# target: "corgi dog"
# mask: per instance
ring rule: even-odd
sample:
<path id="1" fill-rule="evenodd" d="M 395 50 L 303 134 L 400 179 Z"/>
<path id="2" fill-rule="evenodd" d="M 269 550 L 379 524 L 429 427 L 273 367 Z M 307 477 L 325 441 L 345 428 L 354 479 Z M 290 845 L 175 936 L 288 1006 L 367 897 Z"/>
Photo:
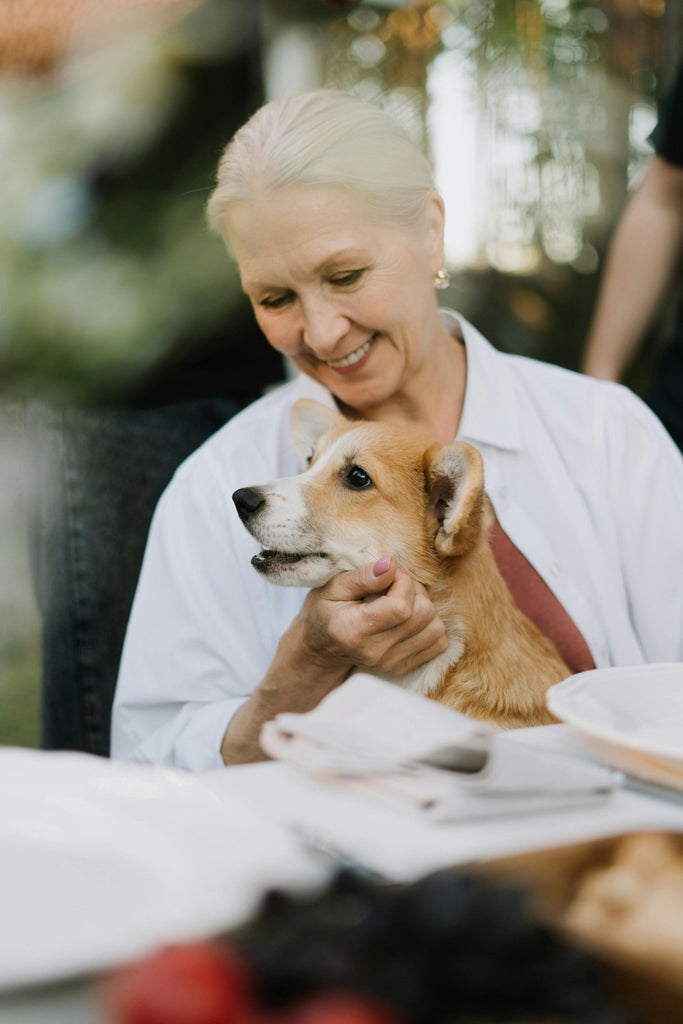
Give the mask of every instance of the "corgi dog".
<path id="1" fill-rule="evenodd" d="M 447 631 L 448 651 L 403 676 L 377 675 L 445 704 L 466 715 L 510 728 L 555 722 L 545 705 L 546 689 L 571 674 L 552 642 L 518 609 L 498 569 L 488 541 L 482 457 L 476 448 L 462 441 L 443 444 L 410 429 L 380 422 L 352 421 L 316 401 L 301 399 L 292 406 L 290 422 L 293 448 L 303 470 L 302 474 L 236 490 L 232 497 L 243 524 L 264 549 L 251 560 L 256 569 L 273 584 L 318 588 L 337 574 L 392 553 L 403 571 L 423 584 Z"/>

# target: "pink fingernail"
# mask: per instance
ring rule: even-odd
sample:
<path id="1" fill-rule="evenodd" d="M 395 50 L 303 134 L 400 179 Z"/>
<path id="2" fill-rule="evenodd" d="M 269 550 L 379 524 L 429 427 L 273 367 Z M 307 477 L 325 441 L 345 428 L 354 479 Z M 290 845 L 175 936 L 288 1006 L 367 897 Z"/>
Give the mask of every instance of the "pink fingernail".
<path id="1" fill-rule="evenodd" d="M 387 571 L 391 564 L 391 556 L 384 556 L 373 565 L 373 574 L 377 577 L 381 575 Z"/>

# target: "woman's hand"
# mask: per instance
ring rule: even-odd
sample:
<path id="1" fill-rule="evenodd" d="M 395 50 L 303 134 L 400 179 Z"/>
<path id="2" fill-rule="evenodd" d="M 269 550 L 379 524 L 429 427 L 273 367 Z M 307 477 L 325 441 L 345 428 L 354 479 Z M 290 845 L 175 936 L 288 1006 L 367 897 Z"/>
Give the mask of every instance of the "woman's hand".
<path id="1" fill-rule="evenodd" d="M 352 571 L 341 573 L 324 586 L 309 592 L 300 611 L 281 640 L 270 669 L 257 689 L 233 717 L 223 739 L 221 751 L 225 763 L 238 763 L 264 758 L 257 741 L 261 725 L 281 711 L 305 712 L 312 709 L 356 667 L 401 676 L 444 652 L 447 647 L 446 631 L 422 585 L 398 569 L 394 556 L 386 556 L 374 564 L 368 563 Z"/>
<path id="2" fill-rule="evenodd" d="M 325 586 L 309 593 L 293 626 L 299 626 L 302 649 L 307 661 L 319 667 L 324 673 L 336 667 L 346 675 L 351 668 L 358 667 L 401 676 L 446 650 L 447 645 L 445 629 L 422 585 L 398 569 L 393 556 L 386 556 L 374 564 L 368 563 L 353 571 L 338 574 Z"/>

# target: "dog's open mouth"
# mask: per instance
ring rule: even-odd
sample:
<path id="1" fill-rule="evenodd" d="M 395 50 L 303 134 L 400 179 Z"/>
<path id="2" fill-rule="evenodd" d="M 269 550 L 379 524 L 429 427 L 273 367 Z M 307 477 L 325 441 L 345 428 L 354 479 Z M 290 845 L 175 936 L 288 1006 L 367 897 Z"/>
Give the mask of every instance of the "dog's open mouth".
<path id="1" fill-rule="evenodd" d="M 251 564 L 258 570 L 262 572 L 268 572 L 286 567 L 297 563 L 306 558 L 327 558 L 325 552 L 308 552 L 298 553 L 284 552 L 267 549 L 262 549 L 258 554 L 252 557 Z"/>

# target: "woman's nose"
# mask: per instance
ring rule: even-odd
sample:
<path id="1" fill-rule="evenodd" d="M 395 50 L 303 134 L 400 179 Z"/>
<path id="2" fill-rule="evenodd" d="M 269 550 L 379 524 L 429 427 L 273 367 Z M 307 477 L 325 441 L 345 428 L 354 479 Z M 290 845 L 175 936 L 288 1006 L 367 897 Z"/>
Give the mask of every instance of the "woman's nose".
<path id="1" fill-rule="evenodd" d="M 333 353 L 338 343 L 347 333 L 349 326 L 349 321 L 332 302 L 317 301 L 306 306 L 304 310 L 303 333 L 304 344 L 320 356 L 325 356 Z"/>

